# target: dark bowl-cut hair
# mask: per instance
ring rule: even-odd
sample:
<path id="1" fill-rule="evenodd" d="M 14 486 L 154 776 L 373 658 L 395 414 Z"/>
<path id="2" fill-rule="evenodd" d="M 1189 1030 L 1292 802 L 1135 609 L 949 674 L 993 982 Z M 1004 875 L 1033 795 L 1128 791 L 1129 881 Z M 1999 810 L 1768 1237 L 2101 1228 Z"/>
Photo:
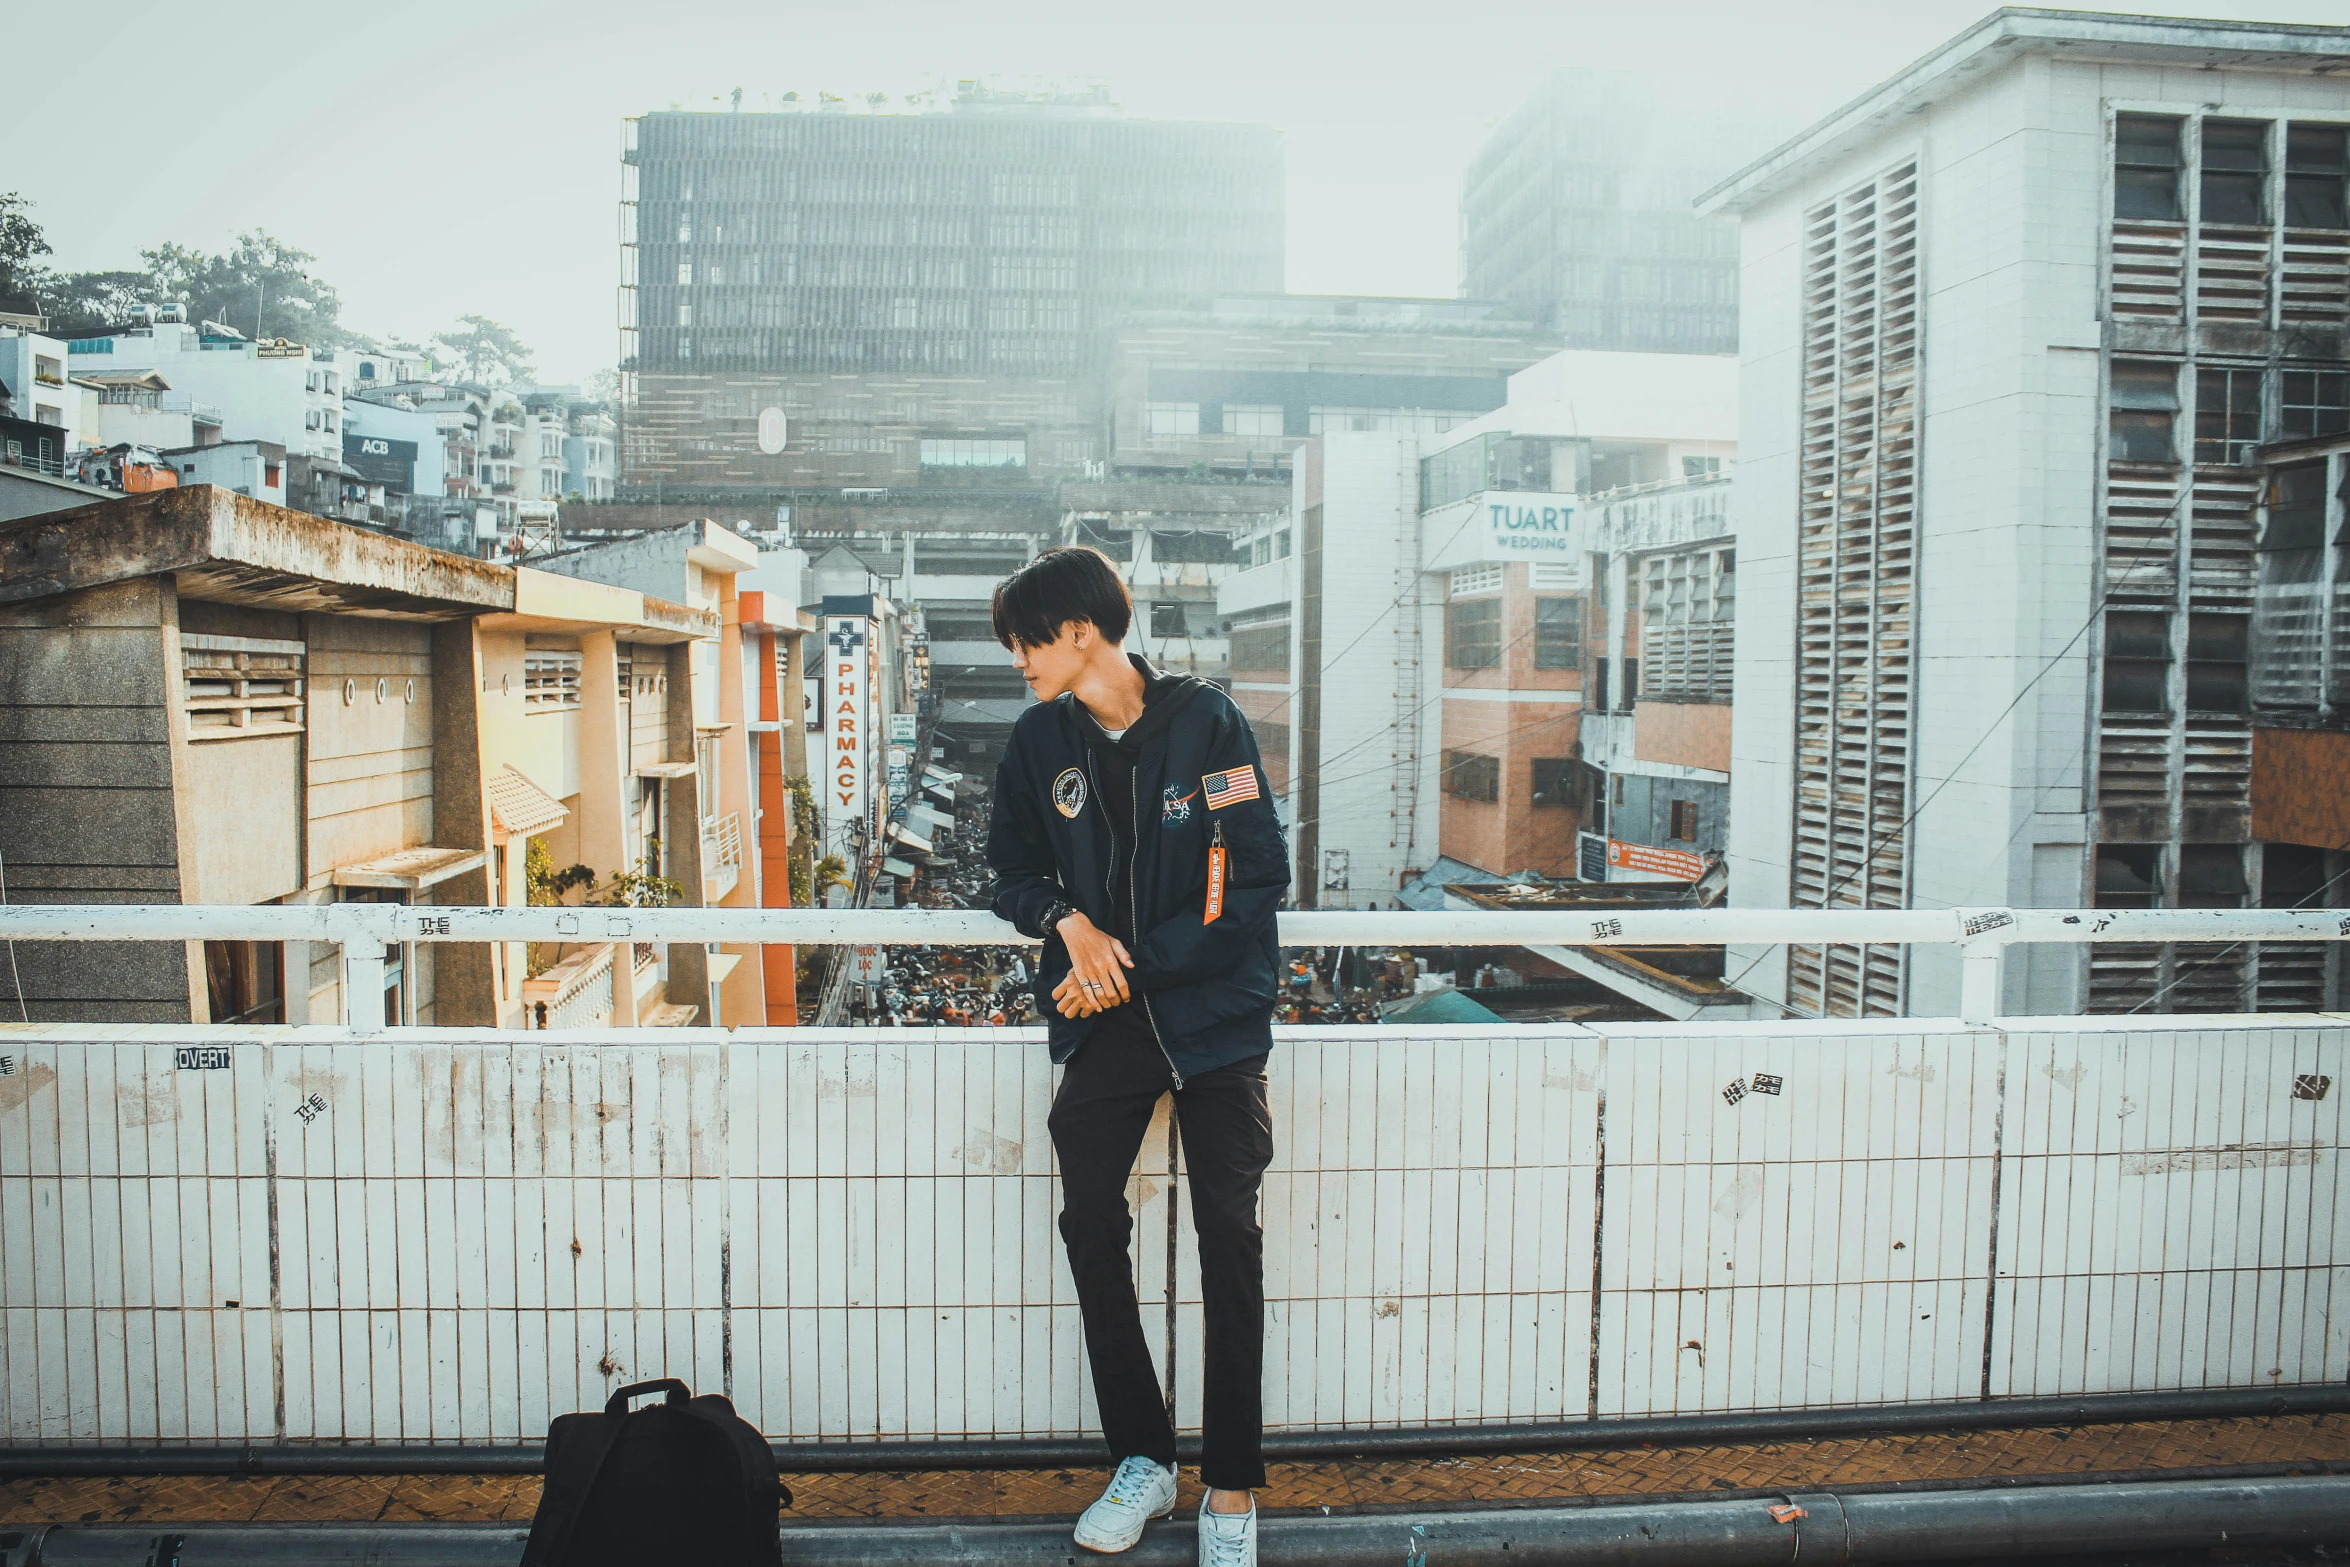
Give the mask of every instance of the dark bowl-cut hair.
<path id="1" fill-rule="evenodd" d="M 1131 624 L 1133 604 L 1130 592 L 1112 562 L 1098 550 L 1087 546 L 1062 546 L 1045 550 L 995 587 L 991 608 L 992 632 L 1005 647 L 1037 648 L 1057 640 L 1065 623 L 1088 620 L 1110 643 L 1122 643 Z"/>

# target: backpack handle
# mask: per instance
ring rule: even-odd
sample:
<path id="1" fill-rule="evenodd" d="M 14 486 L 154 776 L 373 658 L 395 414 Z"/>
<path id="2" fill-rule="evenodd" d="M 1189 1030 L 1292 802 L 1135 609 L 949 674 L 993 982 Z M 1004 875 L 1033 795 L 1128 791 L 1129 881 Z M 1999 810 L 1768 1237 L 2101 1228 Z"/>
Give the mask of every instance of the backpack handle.
<path id="1" fill-rule="evenodd" d="M 617 1389 L 608 1400 L 604 1411 L 607 1416 L 618 1417 L 627 1415 L 629 1401 L 635 1397 L 657 1391 L 666 1392 L 665 1402 L 673 1405 L 688 1402 L 692 1396 L 690 1389 L 681 1380 L 674 1378 L 659 1378 L 631 1384 Z"/>

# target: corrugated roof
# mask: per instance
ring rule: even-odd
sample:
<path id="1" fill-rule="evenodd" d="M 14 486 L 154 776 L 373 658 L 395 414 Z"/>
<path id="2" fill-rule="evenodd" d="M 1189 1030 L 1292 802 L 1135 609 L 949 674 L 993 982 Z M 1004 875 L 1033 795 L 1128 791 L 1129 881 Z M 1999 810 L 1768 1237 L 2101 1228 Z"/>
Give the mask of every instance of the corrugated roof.
<path id="1" fill-rule="evenodd" d="M 514 838 L 534 836 L 560 824 L 568 815 L 567 807 L 508 763 L 488 780 L 487 791 L 494 821 L 498 830 Z"/>

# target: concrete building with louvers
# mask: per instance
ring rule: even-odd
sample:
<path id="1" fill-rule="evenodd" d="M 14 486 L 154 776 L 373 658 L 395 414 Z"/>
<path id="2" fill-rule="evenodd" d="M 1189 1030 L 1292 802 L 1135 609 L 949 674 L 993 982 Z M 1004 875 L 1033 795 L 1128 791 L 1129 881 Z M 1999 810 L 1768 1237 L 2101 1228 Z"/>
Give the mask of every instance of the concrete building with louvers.
<path id="1" fill-rule="evenodd" d="M 2344 211 L 2350 29 L 2010 10 L 1996 13 L 1706 194 L 1699 209 L 1741 220 L 1742 412 L 1736 518 L 1741 587 L 1733 745 L 1732 899 L 1745 906 L 2223 907 L 2299 901 L 2312 891 L 2304 866 L 2255 836 L 2248 656 L 2259 547 L 2260 447 L 2338 417 L 2350 309 L 2350 222 Z M 2004 1011 L 2235 1011 L 2339 1004 L 2339 978 L 2313 949 L 2275 945 L 2015 949 Z M 1956 1004 L 1955 951 L 1874 947 L 1752 951 L 1731 963 L 1745 984 L 1804 1014 L 1938 1014 Z"/>
<path id="2" fill-rule="evenodd" d="M 741 743 L 746 711 L 773 716 L 783 665 L 741 656 L 739 601 L 724 570 L 704 586 L 672 573 L 682 599 L 453 555 L 201 484 L 48 512 L 0 524 L 0 855 L 14 902 L 268 904 L 375 903 L 519 905 L 541 894 L 579 903 L 589 889 L 534 886 L 533 865 L 586 868 L 604 898 L 621 894 L 620 871 L 663 877 L 686 905 L 760 906 L 763 869 Z M 770 1021 L 759 949 L 616 942 L 600 924 L 572 943 L 412 944 L 388 954 L 385 1016 L 399 1023 L 537 1028 Z M 109 946 L 19 942 L 0 1002 L 38 1021 L 308 1023 L 341 1016 L 341 966 L 331 945 L 242 940 Z M 750 553 L 713 528 L 692 542 L 725 569 Z"/>

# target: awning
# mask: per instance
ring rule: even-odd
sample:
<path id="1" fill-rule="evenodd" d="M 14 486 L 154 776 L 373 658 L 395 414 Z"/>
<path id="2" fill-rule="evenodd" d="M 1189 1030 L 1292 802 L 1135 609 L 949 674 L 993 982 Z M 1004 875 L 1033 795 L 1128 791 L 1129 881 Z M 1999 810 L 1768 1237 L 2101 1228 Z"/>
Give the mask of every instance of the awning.
<path id="1" fill-rule="evenodd" d="M 561 802 L 529 779 L 511 764 L 507 764 L 488 780 L 487 791 L 495 829 L 511 838 L 526 838 L 547 831 L 565 820 L 570 812 Z"/>
<path id="2" fill-rule="evenodd" d="M 335 869 L 331 875 L 334 886 L 396 889 L 419 892 L 465 872 L 481 867 L 487 859 L 485 851 L 422 846 Z"/>
<path id="3" fill-rule="evenodd" d="M 955 797 L 954 785 L 933 780 L 925 782 L 925 790 L 951 803 Z"/>
<path id="4" fill-rule="evenodd" d="M 933 764 L 928 764 L 924 769 L 926 783 L 951 786 L 962 779 L 962 773 L 945 770 Z"/>
<path id="5" fill-rule="evenodd" d="M 889 824 L 888 835 L 894 838 L 920 853 L 928 855 L 934 852 L 931 840 L 914 833 L 902 825 L 894 822 Z"/>
<path id="6" fill-rule="evenodd" d="M 918 802 L 910 805 L 908 813 L 911 819 L 936 826 L 949 827 L 954 826 L 954 819 L 951 814 Z"/>
<path id="7" fill-rule="evenodd" d="M 892 857 L 884 859 L 882 868 L 888 874 L 904 878 L 911 878 L 917 874 L 917 868 L 908 862 Z"/>
<path id="8" fill-rule="evenodd" d="M 689 776 L 697 770 L 697 763 L 689 760 L 685 761 L 639 763 L 632 769 L 634 776 L 642 778 L 656 778 L 671 779 Z"/>

